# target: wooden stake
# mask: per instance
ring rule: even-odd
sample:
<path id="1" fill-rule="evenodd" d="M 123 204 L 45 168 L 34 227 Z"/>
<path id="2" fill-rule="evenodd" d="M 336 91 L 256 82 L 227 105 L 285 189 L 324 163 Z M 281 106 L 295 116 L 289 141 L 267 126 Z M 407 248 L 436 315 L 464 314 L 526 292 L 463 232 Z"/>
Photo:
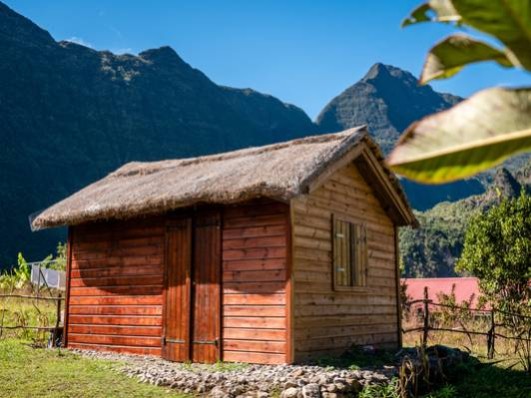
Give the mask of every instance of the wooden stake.
<path id="1" fill-rule="evenodd" d="M 425 349 L 427 346 L 428 337 L 429 325 L 429 305 L 428 292 L 428 288 L 426 285 L 424 288 L 424 319 L 423 330 L 422 347 Z"/>

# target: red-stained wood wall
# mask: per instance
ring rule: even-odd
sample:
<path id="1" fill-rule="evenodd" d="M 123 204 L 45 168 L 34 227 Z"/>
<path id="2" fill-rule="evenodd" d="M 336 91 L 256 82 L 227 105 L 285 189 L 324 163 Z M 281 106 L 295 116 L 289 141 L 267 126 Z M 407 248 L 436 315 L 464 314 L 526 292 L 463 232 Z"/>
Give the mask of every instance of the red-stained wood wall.
<path id="1" fill-rule="evenodd" d="M 127 221 L 100 222 L 71 227 L 70 232 L 70 257 L 68 274 L 66 330 L 65 341 L 68 347 L 154 355 L 161 355 L 163 324 L 164 274 L 167 215 Z M 291 361 L 291 353 L 289 326 L 290 322 L 289 255 L 288 249 L 290 238 L 289 205 L 263 200 L 222 208 L 221 293 L 221 359 L 225 361 L 240 361 L 260 363 L 285 363 Z"/>
<path id="2" fill-rule="evenodd" d="M 69 281 L 67 295 L 67 332 L 65 338 L 68 347 L 126 352 L 140 354 L 160 355 L 161 349 L 163 283 L 165 232 L 165 220 L 161 217 L 140 220 L 117 222 L 93 223 L 70 228 L 70 248 Z"/>
<path id="3" fill-rule="evenodd" d="M 228 207 L 224 210 L 222 242 L 222 273 L 223 288 L 222 301 L 223 305 L 222 313 L 223 360 L 228 361 L 237 361 L 257 363 L 283 363 L 290 362 L 290 342 L 289 323 L 290 314 L 289 299 L 288 254 L 289 230 L 289 206 L 284 203 L 264 202 L 252 202 L 245 206 Z"/>

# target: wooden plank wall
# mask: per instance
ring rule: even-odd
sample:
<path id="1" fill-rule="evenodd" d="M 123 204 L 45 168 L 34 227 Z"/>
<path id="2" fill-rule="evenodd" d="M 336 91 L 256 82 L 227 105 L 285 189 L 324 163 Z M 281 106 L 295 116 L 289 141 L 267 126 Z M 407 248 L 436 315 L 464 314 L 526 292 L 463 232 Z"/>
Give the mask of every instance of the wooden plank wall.
<path id="1" fill-rule="evenodd" d="M 225 208 L 223 215 L 222 259 L 223 299 L 222 335 L 223 343 L 223 360 L 259 363 L 287 363 L 287 317 L 288 311 L 286 295 L 287 275 L 289 206 L 282 203 L 267 201 L 254 201 L 246 204 Z"/>
<path id="2" fill-rule="evenodd" d="M 395 230 L 392 222 L 355 166 L 349 165 L 334 174 L 319 188 L 310 195 L 297 198 L 292 201 L 293 247 L 294 329 L 295 361 L 299 361 L 333 352 L 341 352 L 353 344 L 371 344 L 396 345 L 398 336 L 397 321 L 395 257 Z M 331 230 L 333 213 L 342 218 L 357 223 L 365 223 L 367 230 L 368 262 L 367 286 L 349 291 L 333 291 L 332 275 L 332 243 Z"/>
<path id="3" fill-rule="evenodd" d="M 165 225 L 163 217 L 150 219 L 122 222 L 96 223 L 73 227 L 73 238 L 68 305 L 67 345 L 72 348 L 95 349 L 141 354 L 161 355 L 163 270 Z"/>

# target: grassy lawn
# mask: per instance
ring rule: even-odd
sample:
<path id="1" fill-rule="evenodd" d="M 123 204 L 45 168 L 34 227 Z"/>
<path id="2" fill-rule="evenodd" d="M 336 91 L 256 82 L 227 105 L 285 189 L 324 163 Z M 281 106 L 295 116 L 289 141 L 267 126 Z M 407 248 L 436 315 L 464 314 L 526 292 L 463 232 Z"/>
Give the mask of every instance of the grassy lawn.
<path id="1" fill-rule="evenodd" d="M 7 339 L 0 341 L 0 397 L 20 398 L 35 397 L 89 397 L 93 398 L 104 397 L 187 397 L 166 388 L 147 385 L 127 377 L 116 370 L 122 364 L 114 361 L 88 359 L 67 351 L 49 350 L 32 348 L 21 340 Z M 448 376 L 455 393 L 450 395 L 434 394 L 429 397 L 474 398 L 531 398 L 531 377 L 512 365 L 514 361 L 506 361 L 490 363 L 473 357 L 471 361 Z M 323 358 L 321 365 L 356 369 L 362 367 L 380 366 L 384 364 L 393 362 L 393 354 L 383 352 L 375 356 L 356 353 L 349 357 L 336 358 Z M 381 397 L 394 396 L 380 393 L 369 397 Z"/>
<path id="2" fill-rule="evenodd" d="M 469 336 L 465 334 L 442 332 L 430 332 L 429 344 L 438 344 L 458 348 L 462 350 L 471 352 L 473 356 L 469 364 L 458 370 L 451 377 L 451 383 L 456 389 L 455 397 L 462 398 L 531 398 L 531 376 L 525 373 L 514 352 L 514 341 L 502 339 L 496 339 L 496 354 L 494 360 L 487 360 L 486 336 Z M 415 346 L 420 344 L 421 338 L 420 333 L 406 333 L 404 337 L 404 346 Z M 476 320 L 467 326 L 469 330 L 485 331 L 486 327 Z"/>
<path id="3" fill-rule="evenodd" d="M 114 370 L 120 364 L 116 362 L 88 359 L 66 351 L 39 349 L 32 348 L 18 340 L 8 340 L 0 341 L 0 397 L 20 398 L 37 397 L 89 397 L 93 398 L 106 397 L 184 397 L 185 395 L 176 393 L 165 388 L 142 384 L 121 374 Z"/>
<path id="4" fill-rule="evenodd" d="M 456 397 L 463 398 L 492 398 L 496 397 L 505 398 L 531 398 L 531 377 L 522 371 L 514 368 L 509 369 L 508 365 L 514 363 L 509 361 L 505 363 L 504 362 L 491 364 L 485 362 L 481 362 L 464 369 L 462 375 L 453 384 L 457 391 Z"/>

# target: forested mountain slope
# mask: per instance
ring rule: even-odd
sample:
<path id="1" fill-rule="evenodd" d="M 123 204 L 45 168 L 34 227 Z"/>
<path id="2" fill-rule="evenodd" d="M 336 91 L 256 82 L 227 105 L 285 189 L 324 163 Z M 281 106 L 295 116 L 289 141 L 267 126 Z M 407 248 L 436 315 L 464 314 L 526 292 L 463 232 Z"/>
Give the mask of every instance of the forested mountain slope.
<path id="1" fill-rule="evenodd" d="M 454 266 L 462 251 L 464 238 L 469 221 L 472 217 L 485 211 L 505 198 L 516 197 L 523 190 L 531 194 L 531 161 L 516 171 L 514 175 L 508 170 L 502 167 L 497 169 L 489 189 L 484 193 L 454 202 L 443 202 L 424 212 L 417 211 L 416 215 L 420 223 L 419 229 L 403 228 L 400 232 L 400 250 L 404 272 L 409 277 L 434 277 L 455 276 Z"/>
<path id="2" fill-rule="evenodd" d="M 70 42 L 56 42 L 47 31 L 0 3 L 0 135 L 0 264 L 12 263 L 18 250 L 23 250 L 30 260 L 42 257 L 55 247 L 58 240 L 64 240 L 64 231 L 30 233 L 27 215 L 51 204 L 131 160 L 152 160 L 197 155 L 274 142 L 316 133 L 316 127 L 301 109 L 283 103 L 276 98 L 249 90 L 232 89 L 216 85 L 203 74 L 186 63 L 169 47 L 145 51 L 136 56 L 97 51 Z"/>

